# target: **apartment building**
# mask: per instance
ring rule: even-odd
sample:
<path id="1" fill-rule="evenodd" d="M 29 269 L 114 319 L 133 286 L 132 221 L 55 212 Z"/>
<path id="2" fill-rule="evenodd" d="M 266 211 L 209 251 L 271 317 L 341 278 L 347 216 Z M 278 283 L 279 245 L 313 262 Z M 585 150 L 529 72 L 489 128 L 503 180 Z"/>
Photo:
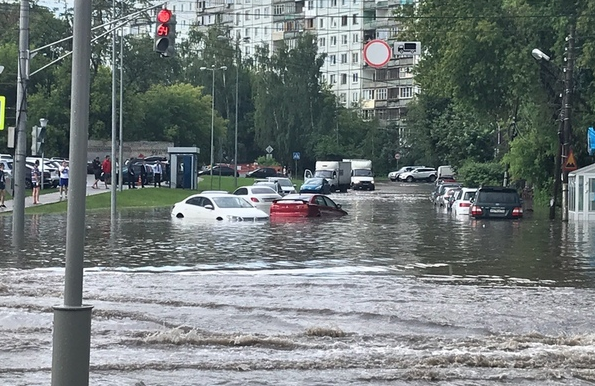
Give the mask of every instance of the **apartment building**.
<path id="1" fill-rule="evenodd" d="M 319 52 L 326 54 L 326 61 L 322 68 L 322 79 L 331 86 L 342 105 L 361 109 L 363 117 L 370 119 L 377 117 L 385 124 L 394 123 L 401 125 L 406 112 L 406 106 L 417 91 L 413 78 L 412 70 L 418 58 L 411 55 L 394 55 L 384 68 L 376 69 L 366 65 L 363 56 L 363 48 L 369 40 L 382 39 L 393 45 L 398 27 L 392 16 L 395 7 L 414 3 L 414 0 L 203 0 L 198 3 L 197 14 L 197 25 L 207 28 L 215 25 L 228 29 L 241 48 L 244 55 L 250 56 L 260 47 L 266 47 L 273 51 L 282 41 L 291 48 L 300 34 L 309 32 L 317 36 Z"/>

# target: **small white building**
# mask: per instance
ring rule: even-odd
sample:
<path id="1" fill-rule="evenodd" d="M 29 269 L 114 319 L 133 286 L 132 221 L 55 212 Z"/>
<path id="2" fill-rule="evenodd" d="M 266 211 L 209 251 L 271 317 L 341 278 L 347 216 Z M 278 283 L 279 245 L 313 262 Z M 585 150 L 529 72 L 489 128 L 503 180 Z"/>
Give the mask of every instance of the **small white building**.
<path id="1" fill-rule="evenodd" d="M 595 221 L 595 164 L 592 164 L 576 170 L 569 173 L 568 178 L 568 216 L 569 220 L 590 221 Z"/>

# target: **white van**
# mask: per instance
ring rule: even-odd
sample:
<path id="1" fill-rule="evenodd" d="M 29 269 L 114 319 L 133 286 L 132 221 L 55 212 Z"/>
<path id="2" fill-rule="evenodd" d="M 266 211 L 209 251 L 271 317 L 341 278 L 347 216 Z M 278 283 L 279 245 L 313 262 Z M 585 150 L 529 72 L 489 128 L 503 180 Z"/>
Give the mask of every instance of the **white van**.
<path id="1" fill-rule="evenodd" d="M 438 167 L 437 172 L 437 179 L 439 180 L 445 178 L 454 178 L 455 174 L 453 168 L 449 165 L 443 165 Z"/>

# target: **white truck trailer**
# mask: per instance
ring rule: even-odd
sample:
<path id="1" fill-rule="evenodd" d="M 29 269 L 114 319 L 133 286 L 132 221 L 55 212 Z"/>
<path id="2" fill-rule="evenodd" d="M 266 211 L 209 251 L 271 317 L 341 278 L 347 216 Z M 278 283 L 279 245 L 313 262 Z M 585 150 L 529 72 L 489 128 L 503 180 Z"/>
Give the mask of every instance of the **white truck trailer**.
<path id="1" fill-rule="evenodd" d="M 345 193 L 351 184 L 351 163 L 343 161 L 317 161 L 315 167 L 314 177 L 321 177 L 327 179 L 331 186 L 331 192 L 334 192 L 338 190 Z"/>
<path id="2" fill-rule="evenodd" d="M 372 169 L 372 161 L 365 159 L 345 159 L 342 161 L 351 163 L 351 188 L 355 190 L 366 190 L 375 191 L 375 184 L 374 177 Z"/>

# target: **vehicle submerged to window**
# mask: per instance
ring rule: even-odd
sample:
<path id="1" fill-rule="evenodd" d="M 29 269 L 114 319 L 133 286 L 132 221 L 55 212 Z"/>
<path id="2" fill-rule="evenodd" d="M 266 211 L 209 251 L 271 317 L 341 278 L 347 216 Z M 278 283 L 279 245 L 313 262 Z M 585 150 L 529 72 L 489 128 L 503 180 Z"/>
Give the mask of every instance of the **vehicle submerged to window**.
<path id="1" fill-rule="evenodd" d="M 264 212 L 256 208 L 242 197 L 225 193 L 203 193 L 190 196 L 182 201 L 175 204 L 170 215 L 175 218 L 185 218 L 203 220 L 241 222 L 254 222 L 265 221 L 270 217 Z"/>
<path id="2" fill-rule="evenodd" d="M 483 218 L 496 218 L 517 219 L 523 216 L 522 202 L 517 191 L 511 188 L 497 187 L 481 187 L 477 192 L 474 198 L 469 212 L 471 217 L 476 219 Z"/>

